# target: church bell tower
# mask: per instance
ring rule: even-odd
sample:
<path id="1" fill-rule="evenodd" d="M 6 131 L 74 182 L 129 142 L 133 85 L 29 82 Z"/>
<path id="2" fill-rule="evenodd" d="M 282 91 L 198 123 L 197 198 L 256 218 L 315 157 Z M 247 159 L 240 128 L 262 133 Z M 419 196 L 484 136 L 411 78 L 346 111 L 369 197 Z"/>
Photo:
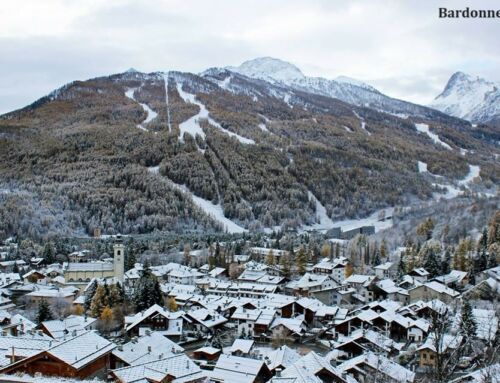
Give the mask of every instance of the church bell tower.
<path id="1" fill-rule="evenodd" d="M 124 264 L 125 250 L 125 246 L 121 236 L 117 236 L 115 243 L 113 247 L 114 251 L 114 277 L 123 285 L 124 273 Z"/>

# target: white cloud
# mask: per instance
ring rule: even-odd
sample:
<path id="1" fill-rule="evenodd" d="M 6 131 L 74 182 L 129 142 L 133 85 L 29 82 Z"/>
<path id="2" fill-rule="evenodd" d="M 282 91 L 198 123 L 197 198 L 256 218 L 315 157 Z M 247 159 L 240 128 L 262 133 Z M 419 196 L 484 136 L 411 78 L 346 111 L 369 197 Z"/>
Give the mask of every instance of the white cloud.
<path id="1" fill-rule="evenodd" d="M 472 5 L 465 1 L 402 1 L 392 0 L 355 1 L 316 0 L 233 1 L 173 0 L 164 1 L 72 0 L 18 0 L 0 2 L 0 113 L 23 106 L 68 81 L 119 72 L 131 67 L 146 71 L 174 69 L 197 72 L 213 66 L 236 65 L 245 60 L 260 56 L 274 56 L 293 62 L 307 74 L 332 78 L 345 75 L 368 82 L 389 95 L 421 103 L 429 102 L 441 89 L 453 71 L 461 70 L 498 81 L 500 27 L 497 20 L 445 20 L 437 18 L 438 6 L 458 8 Z M 487 0 L 473 2 L 475 8 L 498 8 L 498 1 Z"/>

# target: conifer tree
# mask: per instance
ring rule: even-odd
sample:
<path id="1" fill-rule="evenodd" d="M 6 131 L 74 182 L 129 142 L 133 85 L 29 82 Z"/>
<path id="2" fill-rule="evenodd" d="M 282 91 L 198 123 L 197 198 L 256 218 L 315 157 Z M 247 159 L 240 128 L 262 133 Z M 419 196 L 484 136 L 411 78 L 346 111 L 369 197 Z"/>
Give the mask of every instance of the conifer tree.
<path id="1" fill-rule="evenodd" d="M 42 256 L 45 260 L 47 264 L 51 264 L 55 262 L 55 251 L 51 243 L 49 242 L 47 242 L 44 247 L 42 254 Z"/>
<path id="2" fill-rule="evenodd" d="M 128 271 L 134 268 L 137 261 L 136 256 L 135 249 L 131 248 L 126 252 L 124 260 L 125 262 L 125 271 Z"/>
<path id="3" fill-rule="evenodd" d="M 439 264 L 436 258 L 437 258 L 432 248 L 429 248 L 427 255 L 425 260 L 424 267 L 429 273 L 429 278 L 433 278 L 439 275 L 441 269 Z"/>
<path id="4" fill-rule="evenodd" d="M 440 269 L 440 274 L 443 275 L 450 273 L 451 254 L 449 249 L 446 249 L 444 255 L 444 256 L 441 262 Z"/>
<path id="5" fill-rule="evenodd" d="M 91 283 L 85 292 L 85 296 L 84 307 L 86 313 L 90 309 L 92 300 L 97 289 L 97 282 L 94 278 Z"/>
<path id="6" fill-rule="evenodd" d="M 39 324 L 45 321 L 52 320 L 53 316 L 50 307 L 48 303 L 45 299 L 43 299 L 39 302 L 38 306 L 38 310 L 36 320 L 38 324 Z"/>
<path id="7" fill-rule="evenodd" d="M 472 308 L 469 302 L 465 301 L 462 306 L 461 312 L 460 329 L 461 333 L 468 339 L 470 339 L 476 335 L 477 325 L 473 316 Z"/>

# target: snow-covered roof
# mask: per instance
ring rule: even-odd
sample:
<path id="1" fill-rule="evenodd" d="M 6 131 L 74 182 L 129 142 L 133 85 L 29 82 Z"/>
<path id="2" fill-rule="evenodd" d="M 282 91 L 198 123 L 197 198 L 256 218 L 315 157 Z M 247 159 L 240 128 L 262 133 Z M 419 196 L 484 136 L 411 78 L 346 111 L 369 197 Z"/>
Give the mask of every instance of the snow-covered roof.
<path id="1" fill-rule="evenodd" d="M 238 383 L 253 383 L 261 369 L 266 364 L 261 360 L 246 358 L 230 355 L 223 354 L 219 358 L 214 369 L 210 374 L 211 377 L 225 382 Z"/>
<path id="2" fill-rule="evenodd" d="M 144 383 L 152 381 L 158 382 L 165 381 L 168 376 L 173 378 L 172 383 L 182 383 L 200 380 L 207 375 L 192 361 L 184 353 L 172 355 L 162 359 L 128 367 L 113 370 L 112 373 L 121 383 Z"/>
<path id="3" fill-rule="evenodd" d="M 415 377 L 415 373 L 398 364 L 387 358 L 381 354 L 376 354 L 369 352 L 350 359 L 337 366 L 338 369 L 342 371 L 348 371 L 356 367 L 362 367 L 362 365 L 366 365 L 371 368 L 369 371 L 375 370 L 389 377 L 394 381 L 405 383 L 410 383 L 414 381 Z"/>
<path id="4" fill-rule="evenodd" d="M 255 343 L 254 340 L 246 339 L 235 339 L 231 347 L 231 353 L 234 353 L 239 351 L 243 353 L 248 354 Z"/>
<path id="5" fill-rule="evenodd" d="M 163 335 L 157 332 L 152 332 L 145 335 L 116 348 L 113 352 L 114 355 L 129 365 L 135 365 L 164 358 L 172 354 L 183 352 L 183 348 L 170 340 Z"/>
<path id="6" fill-rule="evenodd" d="M 82 333 L 91 328 L 91 327 L 97 319 L 81 316 L 71 315 L 66 318 L 62 319 L 51 320 L 40 323 L 53 339 L 61 339 L 69 334 Z"/>
<path id="7" fill-rule="evenodd" d="M 385 262 L 385 263 L 375 266 L 374 269 L 380 270 L 384 270 L 384 271 L 388 270 L 395 265 L 394 264 L 393 262 Z"/>
<path id="8" fill-rule="evenodd" d="M 460 335 L 444 334 L 441 338 L 440 343 L 438 346 L 442 352 L 446 352 L 449 348 L 456 349 L 461 343 L 464 338 Z M 433 333 L 431 333 L 426 340 L 421 346 L 416 349 L 421 350 L 428 349 L 432 351 L 436 352 L 435 341 L 435 337 Z"/>
<path id="9" fill-rule="evenodd" d="M 290 366 L 297 361 L 301 357 L 299 353 L 287 346 L 284 345 L 270 352 L 265 359 L 268 361 L 268 366 L 271 371 L 278 367 L 286 368 Z"/>

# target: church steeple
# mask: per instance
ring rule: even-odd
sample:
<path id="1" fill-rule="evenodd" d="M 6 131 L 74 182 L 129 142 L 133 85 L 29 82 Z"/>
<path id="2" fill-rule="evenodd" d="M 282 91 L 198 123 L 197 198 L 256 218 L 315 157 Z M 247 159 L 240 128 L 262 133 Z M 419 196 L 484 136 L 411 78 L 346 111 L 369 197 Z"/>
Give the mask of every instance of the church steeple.
<path id="1" fill-rule="evenodd" d="M 114 277 L 123 284 L 124 270 L 125 246 L 122 239 L 121 235 L 117 235 L 115 243 L 113 247 L 114 249 Z"/>

